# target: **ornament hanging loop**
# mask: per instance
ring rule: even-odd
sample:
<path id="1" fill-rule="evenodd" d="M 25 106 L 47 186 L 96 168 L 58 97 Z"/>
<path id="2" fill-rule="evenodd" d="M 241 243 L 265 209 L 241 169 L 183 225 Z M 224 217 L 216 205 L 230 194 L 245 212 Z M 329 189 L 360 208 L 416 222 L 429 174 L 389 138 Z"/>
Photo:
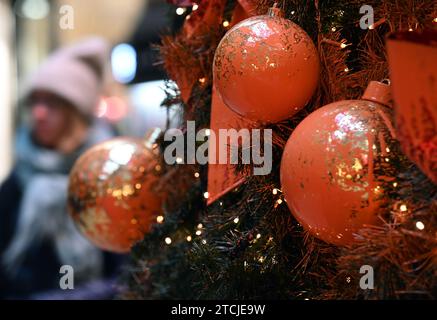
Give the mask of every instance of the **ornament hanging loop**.
<path id="1" fill-rule="evenodd" d="M 277 7 L 279 6 L 278 5 L 276 1 L 273 6 L 268 9 L 268 15 L 271 17 L 279 17 L 283 18 L 285 16 L 283 10 Z"/>
<path id="2" fill-rule="evenodd" d="M 391 83 L 390 79 L 386 78 L 381 81 L 382 83 L 390 86 L 391 84 Z"/>
<path id="3" fill-rule="evenodd" d="M 390 83 L 390 79 L 385 79 L 380 82 L 378 81 L 371 81 L 367 87 L 361 99 L 375 102 L 383 105 L 388 107 L 392 107 L 392 99 Z"/>

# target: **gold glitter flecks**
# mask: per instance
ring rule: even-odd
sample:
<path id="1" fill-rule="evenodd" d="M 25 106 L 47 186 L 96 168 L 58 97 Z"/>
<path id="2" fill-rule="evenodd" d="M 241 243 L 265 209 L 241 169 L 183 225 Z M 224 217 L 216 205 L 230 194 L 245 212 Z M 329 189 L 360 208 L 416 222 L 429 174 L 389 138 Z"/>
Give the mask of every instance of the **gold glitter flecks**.
<path id="1" fill-rule="evenodd" d="M 119 200 L 123 199 L 122 198 L 122 191 L 121 189 L 117 189 L 112 191 L 112 195 L 113 197 L 118 199 Z"/>
<path id="2" fill-rule="evenodd" d="M 330 183 L 335 184 L 339 187 L 345 191 L 360 192 L 365 191 L 366 181 L 358 181 L 358 175 L 354 175 L 349 172 L 353 170 L 346 163 L 342 162 L 336 163 L 334 162 L 335 167 L 336 171 L 336 178 L 332 177 L 329 170 L 328 175 L 330 179 Z"/>
<path id="3" fill-rule="evenodd" d="M 131 184 L 127 184 L 123 186 L 123 190 L 122 192 L 123 196 L 127 197 L 133 195 L 135 191 Z"/>
<path id="4" fill-rule="evenodd" d="M 344 171 L 345 166 L 344 163 L 340 163 L 339 165 L 338 163 L 337 170 L 337 175 L 340 177 L 345 177 L 346 173 L 345 169 Z"/>
<path id="5" fill-rule="evenodd" d="M 98 235 L 104 228 L 105 225 L 111 224 L 111 221 L 104 209 L 96 207 L 92 207 L 86 209 L 82 215 L 80 215 L 80 224 L 82 232 L 90 233 L 94 235 Z"/>
<path id="6" fill-rule="evenodd" d="M 357 172 L 358 172 L 362 170 L 363 168 L 363 167 L 359 159 L 357 158 L 355 158 L 354 161 L 354 165 L 351 167 Z"/>
<path id="7" fill-rule="evenodd" d="M 300 43 L 302 39 L 302 35 L 300 35 L 300 34 L 296 32 L 293 37 L 294 37 L 294 43 L 296 44 Z"/>
<path id="8" fill-rule="evenodd" d="M 222 40 L 216 51 L 214 62 L 214 76 L 223 87 L 235 87 L 236 82 L 230 80 L 237 76 L 256 71 L 257 72 L 280 68 L 281 56 L 287 55 L 290 59 L 296 55 L 295 46 L 301 46 L 300 42 L 305 42 L 305 46 L 312 45 L 311 50 L 315 52 L 315 48 L 311 41 L 304 31 L 288 19 L 278 18 L 271 19 L 267 16 L 259 16 L 247 19 L 244 23 L 240 24 L 239 28 L 235 28 L 228 32 Z M 237 66 L 233 65 L 237 60 L 242 62 Z M 270 43 L 275 37 L 275 46 Z M 278 30 L 285 31 L 278 34 Z"/>

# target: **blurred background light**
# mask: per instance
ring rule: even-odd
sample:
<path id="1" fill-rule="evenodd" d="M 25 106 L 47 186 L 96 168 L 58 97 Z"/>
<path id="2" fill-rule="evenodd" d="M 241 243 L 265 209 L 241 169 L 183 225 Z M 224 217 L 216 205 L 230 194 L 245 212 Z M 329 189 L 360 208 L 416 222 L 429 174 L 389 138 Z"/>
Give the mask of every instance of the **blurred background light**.
<path id="1" fill-rule="evenodd" d="M 161 104 L 166 97 L 165 89 L 166 87 L 164 79 L 155 81 L 150 81 L 129 86 L 129 98 L 132 108 L 131 112 L 127 115 L 129 122 L 129 128 L 126 128 L 126 134 L 141 136 L 151 128 L 159 128 L 163 130 L 166 129 L 167 119 L 167 109 L 161 106 Z M 170 118 L 174 118 L 177 113 L 175 108 L 169 112 Z"/>
<path id="2" fill-rule="evenodd" d="M 46 0 L 21 0 L 16 2 L 15 6 L 15 10 L 16 14 L 24 18 L 35 20 L 40 20 L 45 18 L 49 15 L 50 11 L 50 3 Z"/>
<path id="3" fill-rule="evenodd" d="M 127 103 L 121 98 L 116 96 L 106 97 L 101 98 L 100 102 L 98 107 L 96 116 L 100 118 L 105 118 L 111 122 L 116 122 L 124 118 L 127 114 L 129 110 Z"/>
<path id="4" fill-rule="evenodd" d="M 13 14 L 6 2 L 0 0 L 0 144 L 1 148 L 0 157 L 0 183 L 9 173 L 12 166 L 13 144 L 13 128 L 15 93 L 16 86 L 15 77 L 15 55 L 13 41 L 13 28 L 15 21 Z"/>
<path id="5" fill-rule="evenodd" d="M 122 83 L 128 83 L 134 79 L 136 74 L 137 68 L 137 55 L 136 51 L 133 46 L 126 43 L 122 43 L 114 47 L 112 51 L 111 58 L 112 71 L 115 79 Z"/>

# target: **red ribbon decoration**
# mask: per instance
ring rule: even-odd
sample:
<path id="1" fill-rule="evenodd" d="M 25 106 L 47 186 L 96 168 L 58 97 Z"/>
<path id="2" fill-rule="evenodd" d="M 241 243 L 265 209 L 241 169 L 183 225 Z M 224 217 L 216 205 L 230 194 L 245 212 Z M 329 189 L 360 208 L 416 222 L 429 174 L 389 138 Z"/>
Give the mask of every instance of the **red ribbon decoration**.
<path id="1" fill-rule="evenodd" d="M 208 31 L 212 26 L 222 24 L 222 18 L 225 6 L 226 1 L 222 0 L 207 0 L 200 3 L 198 9 L 194 11 L 188 16 L 186 18 L 183 29 L 187 37 L 190 38 L 201 34 Z"/>
<path id="2" fill-rule="evenodd" d="M 210 143 L 209 154 L 208 177 L 208 191 L 209 195 L 207 203 L 209 205 L 211 204 L 227 193 L 234 189 L 244 182 L 245 178 L 242 174 L 235 174 L 234 165 L 230 164 L 218 164 L 219 160 L 220 141 L 219 140 L 219 129 L 234 129 L 238 131 L 243 128 L 251 128 L 251 123 L 240 117 L 226 106 L 222 100 L 219 94 L 214 87 L 212 96 L 211 117 L 210 127 L 211 131 L 215 133 L 215 148 Z M 229 160 L 229 146 L 226 140 L 226 144 L 228 152 L 228 162 Z M 213 139 L 214 135 L 209 138 Z M 217 164 L 212 164 L 213 161 Z"/>

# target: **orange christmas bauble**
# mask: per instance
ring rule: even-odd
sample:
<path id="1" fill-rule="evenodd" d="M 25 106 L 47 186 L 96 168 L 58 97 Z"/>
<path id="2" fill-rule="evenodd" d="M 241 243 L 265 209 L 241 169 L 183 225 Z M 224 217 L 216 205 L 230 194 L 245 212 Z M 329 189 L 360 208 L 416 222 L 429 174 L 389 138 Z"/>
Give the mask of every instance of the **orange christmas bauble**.
<path id="1" fill-rule="evenodd" d="M 392 180 L 395 170 L 391 164 L 398 155 L 393 151 L 395 142 L 391 120 L 391 110 L 378 103 L 364 100 L 351 100 L 332 103 L 319 109 L 308 116 L 297 126 L 286 145 L 282 159 L 280 172 L 282 188 L 288 206 L 299 223 L 313 235 L 320 239 L 333 244 L 344 245 L 351 243 L 354 238 L 353 234 L 366 225 L 377 225 L 380 220 L 378 216 L 379 210 L 385 202 L 384 186 Z"/>
<path id="2" fill-rule="evenodd" d="M 300 27 L 289 20 L 282 18 L 278 12 L 273 10 L 271 14 L 253 17 L 239 23 L 229 30 L 221 41 L 216 51 L 213 66 L 214 82 L 223 100 L 227 106 L 238 114 L 248 119 L 265 123 L 274 123 L 291 117 L 305 106 L 315 91 L 318 83 L 320 65 L 317 51 L 310 37 Z"/>
<path id="3" fill-rule="evenodd" d="M 131 138 L 117 138 L 112 140 L 96 145 L 81 156 L 74 166 L 70 175 L 68 202 L 69 212 L 80 231 L 93 243 L 102 249 L 114 252 L 128 252 L 133 244 L 142 239 L 150 229 L 155 217 L 161 212 L 162 196 L 152 190 L 158 179 L 156 172 L 159 168 L 155 152 L 143 140 Z"/>

